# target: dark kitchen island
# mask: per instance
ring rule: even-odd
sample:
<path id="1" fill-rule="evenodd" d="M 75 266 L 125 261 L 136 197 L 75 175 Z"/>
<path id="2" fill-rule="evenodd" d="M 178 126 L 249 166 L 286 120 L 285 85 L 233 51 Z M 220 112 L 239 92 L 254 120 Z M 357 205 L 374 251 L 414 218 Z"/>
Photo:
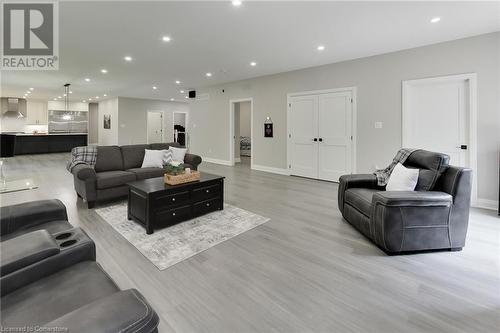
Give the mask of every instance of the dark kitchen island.
<path id="1" fill-rule="evenodd" d="M 1 147 L 1 157 L 10 157 L 15 155 L 32 154 L 54 153 L 63 152 L 70 152 L 72 148 L 79 146 L 87 146 L 87 133 L 68 133 L 46 134 L 7 133 L 0 133 Z"/>

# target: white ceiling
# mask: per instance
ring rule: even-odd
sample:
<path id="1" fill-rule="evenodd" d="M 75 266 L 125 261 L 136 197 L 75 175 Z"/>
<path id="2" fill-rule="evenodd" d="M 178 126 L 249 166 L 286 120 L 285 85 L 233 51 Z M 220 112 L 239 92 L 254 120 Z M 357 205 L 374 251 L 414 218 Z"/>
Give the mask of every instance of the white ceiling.
<path id="1" fill-rule="evenodd" d="M 230 1 L 204 2 L 75 2 L 60 2 L 60 69 L 56 71 L 2 71 L 2 96 L 20 96 L 30 87 L 35 88 L 31 98 L 51 99 L 62 94 L 64 83 L 72 83 L 72 99 L 77 101 L 98 95 L 185 100 L 178 90 L 199 87 L 363 57 L 486 33 L 500 30 L 500 2 L 256 2 L 244 1 L 242 6 L 234 7 Z M 172 41 L 166 44 L 160 40 L 163 35 L 171 35 Z M 439 23 L 430 23 L 431 17 L 442 17 Z M 128 54 L 135 59 L 129 63 L 122 58 Z M 319 53 L 315 48 L 321 44 L 327 47 Z M 100 68 L 108 69 L 108 74 L 100 74 Z M 205 72 L 212 72 L 214 77 L 206 78 Z M 248 65 L 252 61 L 259 63 L 255 68 Z M 83 80 L 87 77 L 93 79 L 88 83 Z M 181 85 L 176 85 L 175 80 L 183 81 Z"/>

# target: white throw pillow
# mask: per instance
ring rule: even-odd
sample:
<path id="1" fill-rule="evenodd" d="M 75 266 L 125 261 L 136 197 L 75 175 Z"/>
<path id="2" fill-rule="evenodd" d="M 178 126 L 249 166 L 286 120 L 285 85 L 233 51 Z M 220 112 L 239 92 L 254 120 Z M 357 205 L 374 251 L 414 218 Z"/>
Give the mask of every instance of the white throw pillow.
<path id="1" fill-rule="evenodd" d="M 171 146 L 170 145 L 169 149 L 172 153 L 172 159 L 173 161 L 177 161 L 183 163 L 184 163 L 184 160 L 187 149 L 183 148 L 179 148 Z"/>
<path id="2" fill-rule="evenodd" d="M 145 149 L 145 153 L 143 162 L 141 168 L 152 167 L 164 168 L 163 167 L 163 160 L 165 155 L 165 151 L 161 150 L 151 150 Z"/>
<path id="3" fill-rule="evenodd" d="M 418 180 L 419 173 L 419 169 L 412 169 L 404 167 L 400 162 L 394 168 L 389 178 L 386 188 L 387 191 L 414 191 Z"/>

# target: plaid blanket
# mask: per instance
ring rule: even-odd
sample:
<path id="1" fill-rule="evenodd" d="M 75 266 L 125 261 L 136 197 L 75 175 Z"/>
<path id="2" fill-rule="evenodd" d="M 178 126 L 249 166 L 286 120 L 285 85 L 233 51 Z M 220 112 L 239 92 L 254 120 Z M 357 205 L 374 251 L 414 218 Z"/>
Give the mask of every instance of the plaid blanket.
<path id="1" fill-rule="evenodd" d="M 86 164 L 92 167 L 95 165 L 97 157 L 97 146 L 82 146 L 80 147 L 76 147 L 72 149 L 71 154 L 71 159 L 68 163 L 66 167 L 68 171 L 72 172 L 72 169 L 77 165 L 82 164 Z"/>
<path id="2" fill-rule="evenodd" d="M 387 185 L 387 183 L 392 172 L 395 166 L 399 163 L 404 164 L 409 155 L 415 151 L 416 149 L 401 148 L 397 153 L 390 165 L 385 168 L 380 170 L 377 170 L 373 173 L 376 175 L 377 181 L 379 186 L 383 186 Z"/>

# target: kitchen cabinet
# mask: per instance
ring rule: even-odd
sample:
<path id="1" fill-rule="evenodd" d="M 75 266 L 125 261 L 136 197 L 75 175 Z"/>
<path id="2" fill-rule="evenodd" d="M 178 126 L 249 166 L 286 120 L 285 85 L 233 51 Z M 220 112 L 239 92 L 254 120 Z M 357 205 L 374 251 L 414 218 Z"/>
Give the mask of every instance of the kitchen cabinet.
<path id="1" fill-rule="evenodd" d="M 48 125 L 48 120 L 47 103 L 45 102 L 32 101 L 28 100 L 27 103 L 27 112 L 26 125 Z"/>

